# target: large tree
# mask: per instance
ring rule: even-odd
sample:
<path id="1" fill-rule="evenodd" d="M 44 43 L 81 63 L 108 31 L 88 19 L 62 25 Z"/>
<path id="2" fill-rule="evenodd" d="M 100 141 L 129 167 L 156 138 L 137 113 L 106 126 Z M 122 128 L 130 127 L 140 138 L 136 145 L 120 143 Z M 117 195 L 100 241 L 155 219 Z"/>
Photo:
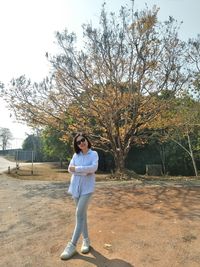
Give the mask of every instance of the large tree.
<path id="1" fill-rule="evenodd" d="M 3 94 L 18 118 L 25 120 L 30 124 L 48 125 L 61 130 L 67 139 L 68 132 L 83 131 L 88 132 L 96 145 L 111 152 L 114 157 L 117 170 L 123 171 L 125 159 L 132 145 L 136 143 L 144 142 L 147 137 L 146 130 L 151 124 L 155 120 L 159 117 L 161 113 L 169 108 L 170 98 L 166 100 L 158 97 L 164 90 L 168 89 L 173 97 L 188 83 L 189 71 L 186 66 L 187 61 L 186 44 L 178 38 L 179 25 L 171 16 L 167 22 L 159 23 L 157 19 L 158 9 L 154 8 L 150 10 L 147 8 L 140 12 L 134 12 L 133 8 L 129 9 L 122 7 L 117 17 L 114 13 L 107 14 L 104 5 L 100 17 L 99 27 L 93 27 L 91 23 L 83 25 L 83 48 L 76 48 L 76 35 L 66 30 L 62 33 L 57 32 L 57 38 L 61 53 L 52 57 L 47 55 L 53 67 L 53 74 L 51 79 L 45 79 L 41 84 L 33 84 L 23 76 L 12 81 L 12 86 L 3 90 Z"/>

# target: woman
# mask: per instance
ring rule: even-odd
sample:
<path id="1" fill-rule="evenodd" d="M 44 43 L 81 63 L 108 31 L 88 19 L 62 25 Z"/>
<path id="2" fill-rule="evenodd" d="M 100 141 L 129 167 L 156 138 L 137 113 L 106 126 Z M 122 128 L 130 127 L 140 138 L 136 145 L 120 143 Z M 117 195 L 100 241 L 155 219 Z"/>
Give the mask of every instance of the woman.
<path id="1" fill-rule="evenodd" d="M 76 252 L 76 245 L 81 234 L 83 237 L 83 241 L 81 249 L 81 253 L 88 253 L 90 248 L 90 241 L 88 236 L 87 219 L 87 212 L 88 204 L 94 191 L 95 183 L 95 172 L 98 167 L 98 156 L 97 152 L 91 149 L 91 144 L 87 136 L 81 133 L 80 133 L 75 136 L 73 144 L 75 152 L 69 164 L 68 171 L 72 174 L 71 181 L 68 192 L 71 194 L 75 201 L 76 205 L 76 223 L 74 231 L 72 237 L 71 241 L 69 242 L 61 255 L 61 259 L 68 259 L 72 257 Z"/>

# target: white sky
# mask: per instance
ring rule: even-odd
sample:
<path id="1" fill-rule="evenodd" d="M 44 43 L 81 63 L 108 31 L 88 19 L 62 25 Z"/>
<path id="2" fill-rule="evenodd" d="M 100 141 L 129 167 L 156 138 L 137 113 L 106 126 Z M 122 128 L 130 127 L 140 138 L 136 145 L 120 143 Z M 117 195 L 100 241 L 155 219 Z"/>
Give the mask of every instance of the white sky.
<path id="1" fill-rule="evenodd" d="M 50 67 L 45 57 L 46 52 L 52 54 L 56 53 L 55 32 L 64 30 L 66 27 L 69 31 L 73 31 L 78 35 L 78 39 L 82 37 L 82 30 L 81 25 L 86 22 L 98 22 L 98 19 L 103 1 L 104 0 L 12 0 L 0 0 L 0 81 L 6 85 L 13 77 L 17 77 L 24 74 L 34 81 L 39 81 L 48 74 Z M 196 37 L 200 30 L 200 0 L 135 0 L 135 8 L 140 10 L 145 7 L 145 2 L 150 8 L 154 5 L 160 7 L 159 20 L 165 20 L 172 16 L 179 21 L 184 21 L 179 34 L 185 40 Z M 25 132 L 30 133 L 31 131 L 25 125 L 14 123 L 14 118 L 9 116 L 10 112 L 5 108 L 5 104 L 0 98 L 0 127 L 6 127 L 10 129 L 14 137 L 12 148 L 21 146 L 23 139 L 26 138 Z M 121 6 L 132 2 L 129 0 L 107 0 L 107 10 L 117 12 Z"/>

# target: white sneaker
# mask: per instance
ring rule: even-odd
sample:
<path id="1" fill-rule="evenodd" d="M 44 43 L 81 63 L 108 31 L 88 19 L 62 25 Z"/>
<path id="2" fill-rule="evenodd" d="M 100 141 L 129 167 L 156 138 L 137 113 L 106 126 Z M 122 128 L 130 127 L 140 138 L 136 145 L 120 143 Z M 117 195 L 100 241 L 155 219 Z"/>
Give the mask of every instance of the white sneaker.
<path id="1" fill-rule="evenodd" d="M 76 246 L 75 246 L 70 242 L 69 242 L 64 250 L 60 256 L 60 257 L 62 260 L 66 260 L 70 258 L 77 252 L 76 250 Z"/>
<path id="2" fill-rule="evenodd" d="M 83 241 L 81 249 L 81 253 L 83 253 L 84 254 L 89 252 L 90 248 L 90 242 L 88 238 L 84 239 L 83 240 Z"/>

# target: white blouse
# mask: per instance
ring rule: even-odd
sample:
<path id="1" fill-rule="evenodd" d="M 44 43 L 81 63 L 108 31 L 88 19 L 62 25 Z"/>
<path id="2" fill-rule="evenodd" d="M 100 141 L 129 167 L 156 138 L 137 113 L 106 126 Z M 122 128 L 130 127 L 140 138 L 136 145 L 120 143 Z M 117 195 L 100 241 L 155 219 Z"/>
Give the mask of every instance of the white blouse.
<path id="1" fill-rule="evenodd" d="M 90 149 L 89 149 L 87 153 L 84 154 L 81 152 L 77 154 L 75 152 L 71 160 L 68 168 L 68 172 L 72 173 L 70 185 L 68 191 L 75 198 L 77 198 L 81 196 L 86 194 L 91 193 L 94 191 L 95 183 L 95 173 L 98 168 L 98 161 L 99 157 L 97 152 Z M 71 172 L 69 169 L 70 166 L 75 166 L 75 172 Z"/>

